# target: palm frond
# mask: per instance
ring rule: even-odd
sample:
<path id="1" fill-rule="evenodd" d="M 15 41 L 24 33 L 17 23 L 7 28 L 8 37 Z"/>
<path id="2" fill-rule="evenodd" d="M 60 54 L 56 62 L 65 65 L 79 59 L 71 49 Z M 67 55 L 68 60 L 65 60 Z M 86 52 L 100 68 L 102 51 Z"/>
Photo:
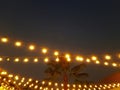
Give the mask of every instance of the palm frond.
<path id="1" fill-rule="evenodd" d="M 84 78 L 88 77 L 88 73 L 77 73 L 79 74 L 74 73 L 74 76 L 77 78 Z"/>
<path id="2" fill-rule="evenodd" d="M 82 64 L 77 65 L 72 68 L 71 69 L 71 73 L 76 73 L 83 69 L 83 67 L 84 69 L 86 65 L 82 63 Z"/>

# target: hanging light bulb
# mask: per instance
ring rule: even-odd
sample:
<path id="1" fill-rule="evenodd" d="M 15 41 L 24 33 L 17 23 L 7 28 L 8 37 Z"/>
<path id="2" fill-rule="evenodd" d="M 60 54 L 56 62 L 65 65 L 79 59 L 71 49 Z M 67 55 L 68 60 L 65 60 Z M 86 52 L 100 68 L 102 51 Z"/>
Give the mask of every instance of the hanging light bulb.
<path id="1" fill-rule="evenodd" d="M 30 51 L 35 50 L 35 46 L 33 45 L 29 45 L 29 50 L 32 50 Z"/>
<path id="2" fill-rule="evenodd" d="M 3 37 L 2 39 L 1 37 L 1 42 L 6 43 L 8 42 L 8 38 Z"/>
<path id="3" fill-rule="evenodd" d="M 15 46 L 19 47 L 23 44 L 19 41 L 16 41 L 15 44 Z"/>
<path id="4" fill-rule="evenodd" d="M 47 49 L 45 48 L 43 48 L 42 51 L 43 54 L 46 54 L 47 53 Z"/>

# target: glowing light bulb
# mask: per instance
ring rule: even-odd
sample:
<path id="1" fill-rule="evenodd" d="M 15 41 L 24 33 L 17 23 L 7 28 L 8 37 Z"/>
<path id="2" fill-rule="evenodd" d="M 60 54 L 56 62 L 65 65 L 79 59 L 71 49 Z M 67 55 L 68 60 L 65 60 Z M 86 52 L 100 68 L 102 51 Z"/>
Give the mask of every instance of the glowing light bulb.
<path id="1" fill-rule="evenodd" d="M 45 83 L 45 81 L 42 81 L 43 86 Z"/>
<path id="2" fill-rule="evenodd" d="M 3 59 L 4 58 L 0 57 L 0 61 L 3 61 Z"/>
<path id="3" fill-rule="evenodd" d="M 38 58 L 36 58 L 35 57 L 34 62 L 38 62 Z"/>
<path id="4" fill-rule="evenodd" d="M 56 50 L 54 53 L 55 56 L 58 56 L 59 54 L 58 50 L 57 52 Z"/>
<path id="5" fill-rule="evenodd" d="M 10 61 L 10 58 L 5 59 L 8 61 Z"/>
<path id="6" fill-rule="evenodd" d="M 35 85 L 34 89 L 37 89 L 38 87 L 38 85 Z"/>
<path id="7" fill-rule="evenodd" d="M 19 58 L 15 58 L 14 62 L 19 62 Z"/>
<path id="8" fill-rule="evenodd" d="M 110 55 L 106 55 L 105 58 L 106 60 L 110 60 L 111 58 L 111 56 Z"/>
<path id="9" fill-rule="evenodd" d="M 15 46 L 19 47 L 23 44 L 19 41 L 16 41 L 15 44 Z"/>
<path id="10" fill-rule="evenodd" d="M 98 60 L 94 63 L 99 64 L 100 64 L 100 60 L 99 62 Z"/>
<path id="11" fill-rule="evenodd" d="M 108 62 L 104 62 L 104 65 L 108 66 L 110 64 Z"/>
<path id="12" fill-rule="evenodd" d="M 56 58 L 56 62 L 59 62 L 59 58 Z"/>
<path id="13" fill-rule="evenodd" d="M 1 42 L 6 43 L 8 42 L 8 38 L 3 37 L 2 39 L 1 37 Z"/>
<path id="14" fill-rule="evenodd" d="M 13 76 L 13 74 L 9 74 L 8 77 L 12 78 Z"/>
<path id="15" fill-rule="evenodd" d="M 112 63 L 113 68 L 114 67 L 117 67 L 117 64 L 116 63 Z"/>
<path id="16" fill-rule="evenodd" d="M 28 57 L 27 59 L 26 57 L 24 60 L 25 63 L 29 61 Z"/>
<path id="17" fill-rule="evenodd" d="M 43 48 L 42 51 L 42 53 L 46 54 L 47 53 L 47 49 L 45 48 Z"/>
<path id="18" fill-rule="evenodd" d="M 45 57 L 44 62 L 48 63 L 46 62 L 49 62 L 49 60 L 50 59 L 46 58 Z"/>
<path id="19" fill-rule="evenodd" d="M 15 76 L 15 80 L 19 80 L 19 76 Z"/>
<path id="20" fill-rule="evenodd" d="M 31 79 L 30 77 L 28 81 L 31 82 L 32 81 L 32 77 Z"/>
<path id="21" fill-rule="evenodd" d="M 79 61 L 83 61 L 85 59 L 81 56 L 76 56 L 76 60 Z"/>
<path id="22" fill-rule="evenodd" d="M 49 87 L 51 85 L 53 84 L 50 82 L 48 82 Z"/>
<path id="23" fill-rule="evenodd" d="M 120 54 L 118 54 L 118 58 L 120 58 Z"/>
<path id="24" fill-rule="evenodd" d="M 70 58 L 70 54 L 65 54 L 65 58 Z"/>
<path id="25" fill-rule="evenodd" d="M 30 45 L 29 48 L 29 50 L 32 50 L 30 51 L 35 50 L 35 46 L 34 45 Z"/>
<path id="26" fill-rule="evenodd" d="M 58 83 L 55 83 L 55 86 L 58 86 Z"/>
<path id="27" fill-rule="evenodd" d="M 95 60 L 96 62 L 97 58 L 96 56 L 92 56 L 91 58 L 94 62 Z"/>
<path id="28" fill-rule="evenodd" d="M 6 71 L 2 71 L 1 74 L 2 75 L 7 75 L 7 72 Z"/>
<path id="29" fill-rule="evenodd" d="M 71 62 L 71 58 L 67 58 L 67 61 L 70 62 Z"/>
<path id="30" fill-rule="evenodd" d="M 90 63 L 88 62 L 91 62 L 89 58 L 88 59 L 87 57 L 86 62 Z"/>

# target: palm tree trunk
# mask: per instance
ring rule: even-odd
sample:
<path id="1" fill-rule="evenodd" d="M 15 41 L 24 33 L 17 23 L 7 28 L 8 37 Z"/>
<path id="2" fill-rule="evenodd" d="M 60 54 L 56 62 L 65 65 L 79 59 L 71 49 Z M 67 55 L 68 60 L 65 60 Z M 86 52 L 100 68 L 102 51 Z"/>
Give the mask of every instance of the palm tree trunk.
<path id="1" fill-rule="evenodd" d="M 65 72 L 63 77 L 64 81 L 64 90 L 67 90 L 68 78 L 67 73 Z"/>

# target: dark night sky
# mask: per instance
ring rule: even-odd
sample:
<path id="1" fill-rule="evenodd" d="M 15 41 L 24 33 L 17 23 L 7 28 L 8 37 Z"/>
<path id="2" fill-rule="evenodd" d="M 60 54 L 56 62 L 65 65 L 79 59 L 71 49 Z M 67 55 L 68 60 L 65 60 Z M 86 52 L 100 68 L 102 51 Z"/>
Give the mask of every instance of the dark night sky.
<path id="1" fill-rule="evenodd" d="M 118 3 L 114 0 L 96 0 L 92 1 L 90 0 L 86 0 L 80 1 L 82 0 L 65 1 L 59 0 L 61 1 L 55 0 L 56 1 L 48 0 L 16 0 L 3 0 L 1 1 L 0 2 L 0 35 L 3 35 L 22 40 L 27 41 L 35 42 L 39 45 L 44 45 L 50 48 L 55 49 L 59 49 L 65 51 L 69 51 L 73 52 L 89 54 L 90 53 L 101 53 L 112 52 L 110 53 L 119 52 L 120 50 L 120 40 L 120 8 Z M 8 70 L 13 72 L 16 71 L 20 72 L 20 66 L 12 65 Z M 29 69 L 33 66 L 36 68 L 40 66 L 36 65 L 31 65 L 26 66 L 22 65 L 29 73 Z M 94 71 L 98 71 L 99 67 L 96 69 L 94 68 L 87 71 L 90 72 L 90 70 Z M 105 72 L 110 71 L 115 71 L 107 68 L 106 67 Z M 10 65 L 4 65 L 3 63 L 2 67 L 6 68 Z M 19 67 L 15 71 L 12 67 Z M 35 77 L 39 77 L 39 74 L 37 74 L 33 76 Z M 25 69 L 24 71 L 23 69 L 22 73 L 26 73 Z M 92 72 L 93 75 L 97 72 Z M 36 73 L 38 73 L 37 71 L 33 70 Z M 102 76 L 103 75 L 104 73 L 100 75 Z M 31 73 L 28 74 L 32 75 Z M 101 71 L 103 71 L 102 68 Z M 93 67 L 95 66 L 90 66 Z"/>

